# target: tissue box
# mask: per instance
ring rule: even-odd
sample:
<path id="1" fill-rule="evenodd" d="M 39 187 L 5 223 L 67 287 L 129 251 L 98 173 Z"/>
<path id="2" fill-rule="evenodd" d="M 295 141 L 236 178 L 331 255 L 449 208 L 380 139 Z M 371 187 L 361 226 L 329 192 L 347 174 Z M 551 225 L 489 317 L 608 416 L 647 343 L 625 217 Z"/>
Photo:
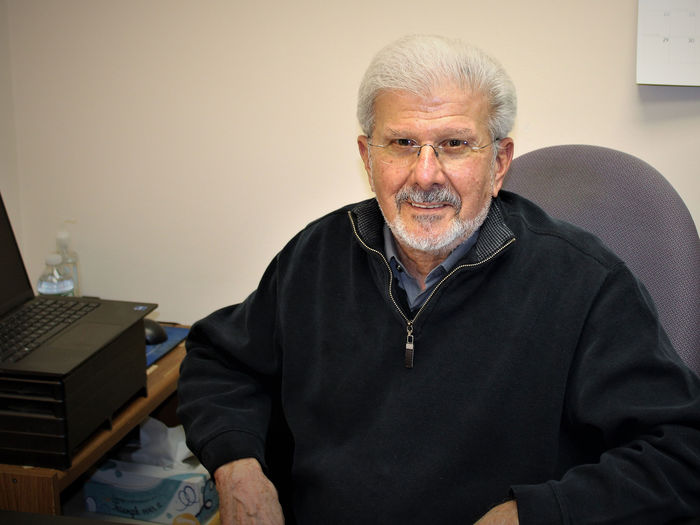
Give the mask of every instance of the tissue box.
<path id="1" fill-rule="evenodd" d="M 124 517 L 145 521 L 169 524 L 185 522 L 192 525 L 205 524 L 214 516 L 218 508 L 218 495 L 211 479 L 205 468 L 199 464 L 191 465 L 182 463 L 164 466 L 147 465 L 116 460 L 107 460 L 84 485 L 84 495 L 87 511 Z"/>

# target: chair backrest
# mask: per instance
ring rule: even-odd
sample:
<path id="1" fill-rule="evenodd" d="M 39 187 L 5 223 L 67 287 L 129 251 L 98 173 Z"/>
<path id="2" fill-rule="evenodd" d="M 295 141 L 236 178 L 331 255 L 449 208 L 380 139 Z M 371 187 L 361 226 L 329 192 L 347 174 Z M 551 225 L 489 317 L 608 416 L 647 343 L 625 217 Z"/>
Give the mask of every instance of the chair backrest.
<path id="1" fill-rule="evenodd" d="M 645 285 L 655 302 L 661 321 L 680 356 L 700 376 L 700 238 L 689 211 L 675 190 L 659 172 L 647 163 L 631 155 L 608 148 L 586 145 L 563 145 L 548 147 L 530 152 L 514 159 L 503 188 L 517 193 L 535 202 L 552 216 L 574 224 L 597 235 L 620 257 Z"/>

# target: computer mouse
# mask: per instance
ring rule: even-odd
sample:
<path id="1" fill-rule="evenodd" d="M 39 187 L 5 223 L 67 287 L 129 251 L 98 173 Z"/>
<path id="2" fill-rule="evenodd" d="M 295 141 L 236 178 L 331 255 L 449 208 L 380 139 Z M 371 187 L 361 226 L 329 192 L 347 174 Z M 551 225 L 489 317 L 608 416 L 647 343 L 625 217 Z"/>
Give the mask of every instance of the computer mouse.
<path id="1" fill-rule="evenodd" d="M 159 344 L 167 340 L 167 334 L 165 330 L 162 325 L 155 321 L 146 317 L 144 320 L 145 337 L 145 341 L 147 345 Z"/>

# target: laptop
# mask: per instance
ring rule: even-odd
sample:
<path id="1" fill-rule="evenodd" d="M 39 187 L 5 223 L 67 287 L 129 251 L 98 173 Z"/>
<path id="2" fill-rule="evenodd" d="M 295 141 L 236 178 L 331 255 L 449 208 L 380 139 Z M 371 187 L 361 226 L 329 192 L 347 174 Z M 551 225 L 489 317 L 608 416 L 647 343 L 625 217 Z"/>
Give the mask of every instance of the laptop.
<path id="1" fill-rule="evenodd" d="M 72 455 L 82 442 L 102 424 L 109 425 L 113 414 L 136 393 L 146 394 L 146 365 L 143 317 L 156 308 L 156 304 L 141 302 L 114 301 L 83 297 L 35 296 L 4 204 L 0 195 L 0 335 L 0 365 L 0 462 L 62 468 L 69 468 Z M 15 320 L 28 310 L 56 308 L 67 311 L 47 327 L 44 315 L 30 322 L 31 332 L 39 335 L 32 342 L 12 340 L 20 330 Z"/>

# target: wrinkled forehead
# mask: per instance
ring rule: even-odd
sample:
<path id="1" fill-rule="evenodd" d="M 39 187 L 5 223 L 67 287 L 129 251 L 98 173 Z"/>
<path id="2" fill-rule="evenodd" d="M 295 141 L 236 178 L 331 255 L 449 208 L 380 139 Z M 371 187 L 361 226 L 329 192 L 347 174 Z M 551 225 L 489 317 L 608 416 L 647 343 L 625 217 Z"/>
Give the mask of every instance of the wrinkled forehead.
<path id="1" fill-rule="evenodd" d="M 416 93 L 411 91 L 386 89 L 379 92 L 374 101 L 374 121 L 373 132 L 381 128 L 382 132 L 387 132 L 387 128 L 398 131 L 415 129 L 437 129 L 470 130 L 475 133 L 488 131 L 489 106 L 486 96 L 481 93 L 451 85 L 438 87 L 426 92 Z"/>

